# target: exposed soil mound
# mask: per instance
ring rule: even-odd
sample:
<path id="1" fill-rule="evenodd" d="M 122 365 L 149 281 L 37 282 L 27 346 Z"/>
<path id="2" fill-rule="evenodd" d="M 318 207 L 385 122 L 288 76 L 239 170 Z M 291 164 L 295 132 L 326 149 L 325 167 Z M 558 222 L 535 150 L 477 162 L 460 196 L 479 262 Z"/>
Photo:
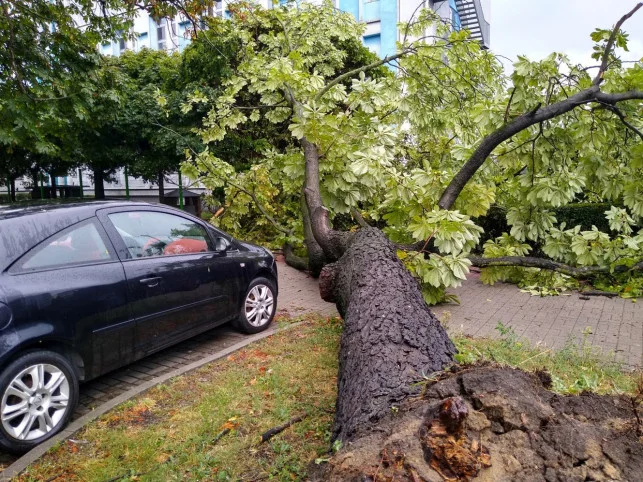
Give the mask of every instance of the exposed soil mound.
<path id="1" fill-rule="evenodd" d="M 340 482 L 391 481 L 431 482 L 449 480 L 506 481 L 639 481 L 643 473 L 643 440 L 641 407 L 625 396 L 603 396 L 587 393 L 576 396 L 563 396 L 552 393 L 544 387 L 551 379 L 544 374 L 530 374 L 516 369 L 491 367 L 476 367 L 462 370 L 428 387 L 422 398 L 408 401 L 382 420 L 363 430 L 327 463 L 314 469 L 313 480 L 327 480 Z"/>

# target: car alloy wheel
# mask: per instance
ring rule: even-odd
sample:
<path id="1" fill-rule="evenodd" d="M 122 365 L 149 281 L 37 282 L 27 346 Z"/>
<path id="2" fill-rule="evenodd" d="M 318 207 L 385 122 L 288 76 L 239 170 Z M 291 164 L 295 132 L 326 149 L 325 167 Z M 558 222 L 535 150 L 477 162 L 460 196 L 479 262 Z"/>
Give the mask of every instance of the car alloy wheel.
<path id="1" fill-rule="evenodd" d="M 257 284 L 248 291 L 245 302 L 245 314 L 247 322 L 254 327 L 261 327 L 267 324 L 271 319 L 274 306 L 274 296 L 271 288 L 264 284 Z"/>
<path id="2" fill-rule="evenodd" d="M 3 394 L 0 406 L 0 417 L 3 428 L 10 437 L 22 441 L 29 441 L 43 437 L 59 426 L 70 408 L 70 383 L 63 371 L 54 365 L 43 363 L 38 363 L 30 366 L 18 373 L 8 385 Z"/>

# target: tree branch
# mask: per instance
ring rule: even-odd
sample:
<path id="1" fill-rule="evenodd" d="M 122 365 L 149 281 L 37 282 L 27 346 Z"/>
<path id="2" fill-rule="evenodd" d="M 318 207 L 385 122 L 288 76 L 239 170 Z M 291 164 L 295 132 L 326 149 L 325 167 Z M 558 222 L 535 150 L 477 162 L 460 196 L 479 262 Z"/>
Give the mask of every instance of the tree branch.
<path id="1" fill-rule="evenodd" d="M 623 124 L 639 136 L 643 142 L 643 132 L 626 120 L 626 116 L 615 106 L 609 105 L 606 108 L 612 112 L 617 115 Z"/>
<path id="2" fill-rule="evenodd" d="M 466 163 L 454 177 L 443 193 L 438 204 L 441 209 L 450 209 L 465 186 L 475 174 L 495 148 L 518 133 L 534 125 L 554 118 L 571 111 L 581 105 L 596 102 L 611 105 L 628 100 L 643 99 L 643 91 L 631 91 L 619 93 L 604 93 L 600 91 L 598 86 L 594 85 L 577 93 L 562 101 L 540 108 L 540 105 L 531 111 L 521 115 L 484 138 Z"/>
<path id="3" fill-rule="evenodd" d="M 331 81 L 315 96 L 315 100 L 320 100 L 331 88 L 345 80 L 358 74 L 378 67 L 406 55 L 411 51 L 407 48 L 394 55 L 390 55 L 380 60 L 373 62 L 370 64 L 352 70 L 337 77 Z"/>
<path id="4" fill-rule="evenodd" d="M 469 259 L 473 266 L 482 268 L 487 267 L 499 267 L 503 266 L 524 267 L 530 267 L 554 271 L 579 279 L 584 279 L 592 277 L 598 274 L 610 273 L 610 267 L 591 266 L 579 267 L 575 267 L 562 263 L 547 259 L 534 257 L 510 256 L 494 258 L 487 258 L 472 256 Z M 620 272 L 639 271 L 643 270 L 643 261 L 630 268 L 624 265 L 620 265 L 614 268 L 614 272 Z"/>
<path id="5" fill-rule="evenodd" d="M 603 77 L 608 68 L 609 56 L 614 47 L 614 43 L 623 23 L 636 13 L 636 11 L 643 7 L 643 2 L 639 2 L 631 11 L 623 16 L 617 23 L 611 33 L 606 45 L 606 47 L 602 57 L 601 65 L 599 71 L 593 81 L 593 85 L 598 86 L 603 81 Z"/>
<path id="6" fill-rule="evenodd" d="M 465 186 L 476 173 L 496 147 L 516 134 L 531 126 L 556 117 L 571 111 L 581 105 L 596 102 L 611 105 L 627 100 L 643 99 L 643 91 L 634 90 L 617 93 L 605 93 L 600 91 L 600 85 L 604 73 L 609 67 L 608 59 L 619 30 L 624 22 L 643 6 L 643 2 L 639 2 L 635 8 L 621 18 L 614 28 L 607 43 L 599 73 L 591 86 L 559 102 L 541 108 L 540 104 L 530 112 L 521 115 L 485 137 L 465 164 L 454 177 L 443 193 L 438 203 L 439 207 L 443 209 L 450 209 Z"/>

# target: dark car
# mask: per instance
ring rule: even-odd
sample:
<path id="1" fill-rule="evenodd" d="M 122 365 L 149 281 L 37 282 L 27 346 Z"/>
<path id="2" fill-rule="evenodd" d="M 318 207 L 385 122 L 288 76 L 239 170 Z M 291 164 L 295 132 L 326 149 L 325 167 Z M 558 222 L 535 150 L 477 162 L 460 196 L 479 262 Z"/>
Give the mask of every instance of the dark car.
<path id="1" fill-rule="evenodd" d="M 69 420 L 77 402 L 79 381 L 86 381 L 221 324 L 232 321 L 243 331 L 253 334 L 266 329 L 274 317 L 277 297 L 277 270 L 274 258 L 266 249 L 236 240 L 199 219 L 182 211 L 160 205 L 129 202 L 86 202 L 0 209 L 0 447 L 13 452 L 24 452 L 60 431 Z"/>

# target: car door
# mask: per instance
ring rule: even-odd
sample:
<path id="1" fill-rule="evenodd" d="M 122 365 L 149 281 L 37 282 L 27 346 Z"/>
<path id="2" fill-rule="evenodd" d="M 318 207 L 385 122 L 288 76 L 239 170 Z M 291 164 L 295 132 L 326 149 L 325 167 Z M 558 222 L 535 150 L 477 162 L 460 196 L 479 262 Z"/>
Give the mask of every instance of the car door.
<path id="1" fill-rule="evenodd" d="M 230 319 L 240 270 L 236 263 L 226 258 L 225 251 L 215 251 L 213 241 L 202 224 L 197 220 L 181 213 L 155 209 L 118 209 L 102 210 L 99 216 L 110 234 L 120 246 L 116 248 L 124 268 L 131 304 L 136 321 L 137 354 L 141 355 L 157 350 L 210 326 Z"/>
<path id="2" fill-rule="evenodd" d="M 129 310 L 126 283 L 123 268 L 107 235 L 95 217 L 74 225 L 50 237 L 32 249 L 16 262 L 9 270 L 12 281 L 7 292 L 12 304 L 16 319 L 37 329 L 37 325 L 50 327 L 52 337 L 63 340 L 71 341 L 85 362 L 85 376 L 91 377 L 133 361 L 134 328 Z"/>

